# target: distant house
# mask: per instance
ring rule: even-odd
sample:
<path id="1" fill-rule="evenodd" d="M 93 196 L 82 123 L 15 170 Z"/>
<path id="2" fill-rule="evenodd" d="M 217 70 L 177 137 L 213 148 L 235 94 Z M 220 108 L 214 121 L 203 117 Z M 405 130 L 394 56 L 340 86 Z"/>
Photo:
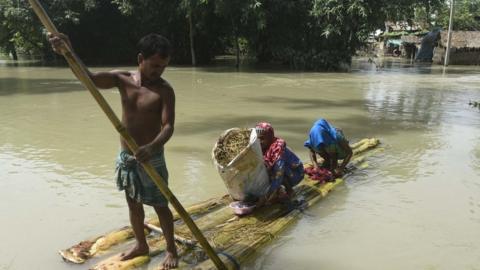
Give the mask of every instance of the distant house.
<path id="1" fill-rule="evenodd" d="M 414 59 L 420 46 L 422 38 L 421 35 L 415 35 L 412 34 L 408 35 L 402 35 L 400 39 L 401 39 L 402 45 L 400 49 L 401 49 L 401 56 L 409 59 Z"/>
<path id="2" fill-rule="evenodd" d="M 480 65 L 480 31 L 453 31 L 452 34 L 450 56 L 449 60 L 449 64 L 454 65 Z M 438 46 L 434 50 L 433 62 L 437 64 L 443 64 L 447 45 L 448 31 L 442 31 L 440 40 L 438 42 Z"/>
<path id="3" fill-rule="evenodd" d="M 377 49 L 377 55 L 382 56 L 398 56 L 402 55 L 405 57 L 412 58 L 412 54 L 414 57 L 416 50 L 416 43 L 420 41 L 417 40 L 412 43 L 413 39 L 417 39 L 416 35 L 422 32 L 421 28 L 418 24 L 410 22 L 402 21 L 395 22 L 385 22 L 385 31 L 379 35 Z M 409 40 L 404 40 L 404 37 Z"/>

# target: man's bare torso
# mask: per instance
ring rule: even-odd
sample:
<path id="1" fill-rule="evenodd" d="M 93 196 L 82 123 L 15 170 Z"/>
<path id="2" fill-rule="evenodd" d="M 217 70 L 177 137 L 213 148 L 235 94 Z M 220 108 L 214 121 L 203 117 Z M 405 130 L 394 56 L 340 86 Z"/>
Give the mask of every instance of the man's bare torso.
<path id="1" fill-rule="evenodd" d="M 167 82 L 161 79 L 153 83 L 148 84 L 145 82 L 141 83 L 139 72 L 131 72 L 127 75 L 121 76 L 123 89 L 120 88 L 122 108 L 122 122 L 129 133 L 132 136 L 139 146 L 147 144 L 154 140 L 161 130 L 162 126 L 162 92 L 166 91 L 168 86 Z M 122 149 L 128 149 L 127 145 L 121 139 Z"/>

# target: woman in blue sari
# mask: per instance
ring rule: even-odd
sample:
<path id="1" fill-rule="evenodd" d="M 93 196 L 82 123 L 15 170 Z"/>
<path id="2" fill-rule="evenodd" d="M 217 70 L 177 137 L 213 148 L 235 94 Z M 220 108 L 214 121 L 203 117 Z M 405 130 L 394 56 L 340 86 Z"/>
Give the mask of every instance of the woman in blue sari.
<path id="1" fill-rule="evenodd" d="M 264 161 L 270 180 L 270 187 L 265 196 L 259 199 L 258 206 L 266 203 L 270 203 L 281 197 L 282 193 L 282 185 L 285 189 L 285 191 L 288 198 L 292 197 L 294 192 L 293 187 L 297 185 L 304 177 L 304 169 L 303 164 L 299 158 L 288 148 L 286 142 L 282 139 L 275 136 L 273 128 L 270 123 L 264 122 L 260 122 L 255 127 L 262 149 Z"/>
<path id="2" fill-rule="evenodd" d="M 331 171 L 335 177 L 340 177 L 344 174 L 346 165 L 349 163 L 353 153 L 348 143 L 341 130 L 336 128 L 324 119 L 318 119 L 313 125 L 309 134 L 309 138 L 305 141 L 304 146 L 309 148 L 311 161 L 314 168 L 318 168 L 323 167 Z M 317 159 L 317 154 L 323 159 L 323 163 L 320 165 Z M 339 165 L 338 163 L 339 159 L 343 162 Z"/>

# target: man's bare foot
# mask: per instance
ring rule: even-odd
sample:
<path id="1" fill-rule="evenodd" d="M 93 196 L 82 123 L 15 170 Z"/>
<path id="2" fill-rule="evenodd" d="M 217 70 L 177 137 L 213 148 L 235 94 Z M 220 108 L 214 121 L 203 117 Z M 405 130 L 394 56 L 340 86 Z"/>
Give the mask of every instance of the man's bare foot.
<path id="1" fill-rule="evenodd" d="M 162 265 L 164 267 L 160 268 L 166 270 L 177 268 L 178 264 L 178 257 L 176 254 L 167 251 L 166 254 L 165 258 Z"/>
<path id="2" fill-rule="evenodd" d="M 134 258 L 140 256 L 148 255 L 149 251 L 149 250 L 148 246 L 143 247 L 137 244 L 130 251 L 123 253 L 120 255 L 121 259 L 121 261 L 129 260 Z"/>

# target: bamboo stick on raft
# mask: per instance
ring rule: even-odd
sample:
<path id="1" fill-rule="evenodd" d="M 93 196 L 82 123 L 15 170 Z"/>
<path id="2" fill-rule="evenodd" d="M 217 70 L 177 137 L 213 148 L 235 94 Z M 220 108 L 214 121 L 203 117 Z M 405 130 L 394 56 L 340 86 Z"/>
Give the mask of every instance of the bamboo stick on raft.
<path id="1" fill-rule="evenodd" d="M 357 142 L 350 145 L 350 146 L 352 149 L 357 148 L 360 146 L 364 144 L 370 140 L 372 139 L 370 138 L 365 138 Z"/>
<path id="2" fill-rule="evenodd" d="M 197 241 L 185 238 L 186 237 L 178 236 L 179 235 L 174 234 L 174 240 L 178 242 L 185 245 L 192 246 L 197 244 Z M 155 225 L 147 223 L 144 223 L 145 227 L 150 230 L 158 233 L 163 235 L 164 234 L 162 229 L 159 227 Z"/>
<path id="3" fill-rule="evenodd" d="M 112 231 L 103 235 L 92 238 L 81 242 L 67 249 L 58 251 L 65 261 L 79 264 L 83 263 L 89 259 L 106 251 L 113 246 L 124 242 L 134 237 L 133 231 L 130 226 L 125 226 L 125 227 Z M 228 195 L 223 197 L 210 199 L 200 203 L 198 203 L 187 208 L 187 212 L 193 216 L 200 216 L 204 214 L 215 210 L 223 206 L 230 201 Z M 147 220 L 147 223 L 157 226 L 159 225 L 158 217 L 153 217 Z M 180 219 L 179 215 L 173 210 L 174 222 Z"/>

